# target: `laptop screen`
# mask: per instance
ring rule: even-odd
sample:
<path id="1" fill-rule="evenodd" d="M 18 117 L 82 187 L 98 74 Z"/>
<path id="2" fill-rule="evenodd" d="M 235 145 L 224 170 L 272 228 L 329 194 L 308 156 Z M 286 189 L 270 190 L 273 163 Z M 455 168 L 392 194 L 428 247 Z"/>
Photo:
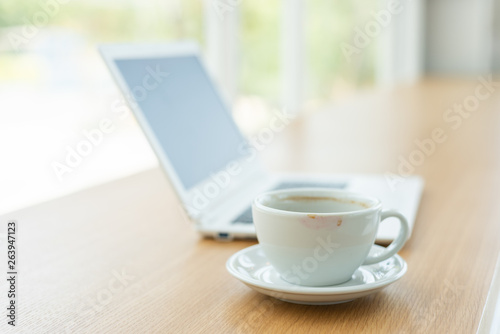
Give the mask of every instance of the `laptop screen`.
<path id="1" fill-rule="evenodd" d="M 244 139 L 207 75 L 205 70 L 196 56 L 177 56 L 173 57 L 138 59 L 116 59 L 115 63 L 133 96 L 133 100 L 137 103 L 167 157 L 168 157 L 184 187 L 188 190 L 214 173 L 222 169 L 231 161 L 243 158 L 238 149 Z"/>

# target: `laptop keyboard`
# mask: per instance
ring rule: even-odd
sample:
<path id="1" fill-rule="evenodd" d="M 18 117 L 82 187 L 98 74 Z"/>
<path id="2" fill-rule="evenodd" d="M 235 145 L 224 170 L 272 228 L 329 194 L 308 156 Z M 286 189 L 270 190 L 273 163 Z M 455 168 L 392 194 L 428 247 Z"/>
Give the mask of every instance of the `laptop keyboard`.
<path id="1" fill-rule="evenodd" d="M 274 188 L 270 190 L 278 190 L 290 188 L 301 188 L 314 187 L 331 188 L 342 189 L 346 187 L 346 183 L 328 183 L 320 182 L 322 183 L 304 182 L 284 182 L 279 184 Z M 252 210 L 251 206 L 242 213 L 242 214 L 233 221 L 233 223 L 253 223 Z"/>

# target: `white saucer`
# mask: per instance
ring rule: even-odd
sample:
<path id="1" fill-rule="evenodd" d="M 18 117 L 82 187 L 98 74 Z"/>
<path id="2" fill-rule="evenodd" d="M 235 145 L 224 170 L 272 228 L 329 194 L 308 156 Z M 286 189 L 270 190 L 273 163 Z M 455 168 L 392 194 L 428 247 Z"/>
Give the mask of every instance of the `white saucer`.
<path id="1" fill-rule="evenodd" d="M 315 287 L 308 287 L 291 284 L 283 280 L 268 261 L 259 244 L 241 250 L 230 257 L 226 264 L 227 271 L 235 277 L 251 288 L 259 292 L 287 302 L 316 305 L 333 304 L 345 302 L 374 293 L 393 283 L 402 277 L 407 272 L 407 264 L 398 254 L 382 262 L 358 268 L 350 281 L 335 286 Z M 383 247 L 374 244 L 369 254 L 375 254 L 382 251 Z"/>

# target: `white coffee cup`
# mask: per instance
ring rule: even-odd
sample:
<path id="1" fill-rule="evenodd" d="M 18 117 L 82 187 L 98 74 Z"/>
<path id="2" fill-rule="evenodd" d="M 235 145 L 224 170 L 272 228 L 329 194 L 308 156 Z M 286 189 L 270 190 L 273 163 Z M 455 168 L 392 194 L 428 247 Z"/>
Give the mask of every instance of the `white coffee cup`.
<path id="1" fill-rule="evenodd" d="M 391 210 L 382 210 L 382 203 L 374 197 L 345 191 L 319 188 L 303 188 L 301 189 L 290 189 L 267 192 L 256 197 L 252 205 L 253 218 L 259 243 L 270 262 L 284 280 L 294 284 L 309 286 L 324 286 L 340 284 L 349 280 L 358 267 L 383 261 L 397 253 L 403 246 L 409 235 L 409 224 L 401 213 Z M 399 219 L 401 227 L 397 238 L 380 254 L 368 256 L 374 242 L 380 222 L 389 217 L 395 217 Z"/>

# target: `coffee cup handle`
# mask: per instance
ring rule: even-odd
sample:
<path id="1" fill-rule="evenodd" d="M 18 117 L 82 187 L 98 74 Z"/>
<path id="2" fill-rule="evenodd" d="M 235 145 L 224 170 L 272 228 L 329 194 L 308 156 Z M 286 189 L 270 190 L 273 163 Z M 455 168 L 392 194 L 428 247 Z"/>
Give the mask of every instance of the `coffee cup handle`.
<path id="1" fill-rule="evenodd" d="M 368 265 L 380 262 L 386 260 L 394 255 L 402 248 L 409 236 L 410 228 L 407 219 L 400 213 L 396 211 L 392 210 L 384 210 L 381 214 L 381 218 L 380 223 L 387 218 L 392 217 L 398 218 L 401 227 L 398 236 L 392 242 L 382 253 L 372 256 L 368 256 L 363 263 L 363 265 Z"/>

